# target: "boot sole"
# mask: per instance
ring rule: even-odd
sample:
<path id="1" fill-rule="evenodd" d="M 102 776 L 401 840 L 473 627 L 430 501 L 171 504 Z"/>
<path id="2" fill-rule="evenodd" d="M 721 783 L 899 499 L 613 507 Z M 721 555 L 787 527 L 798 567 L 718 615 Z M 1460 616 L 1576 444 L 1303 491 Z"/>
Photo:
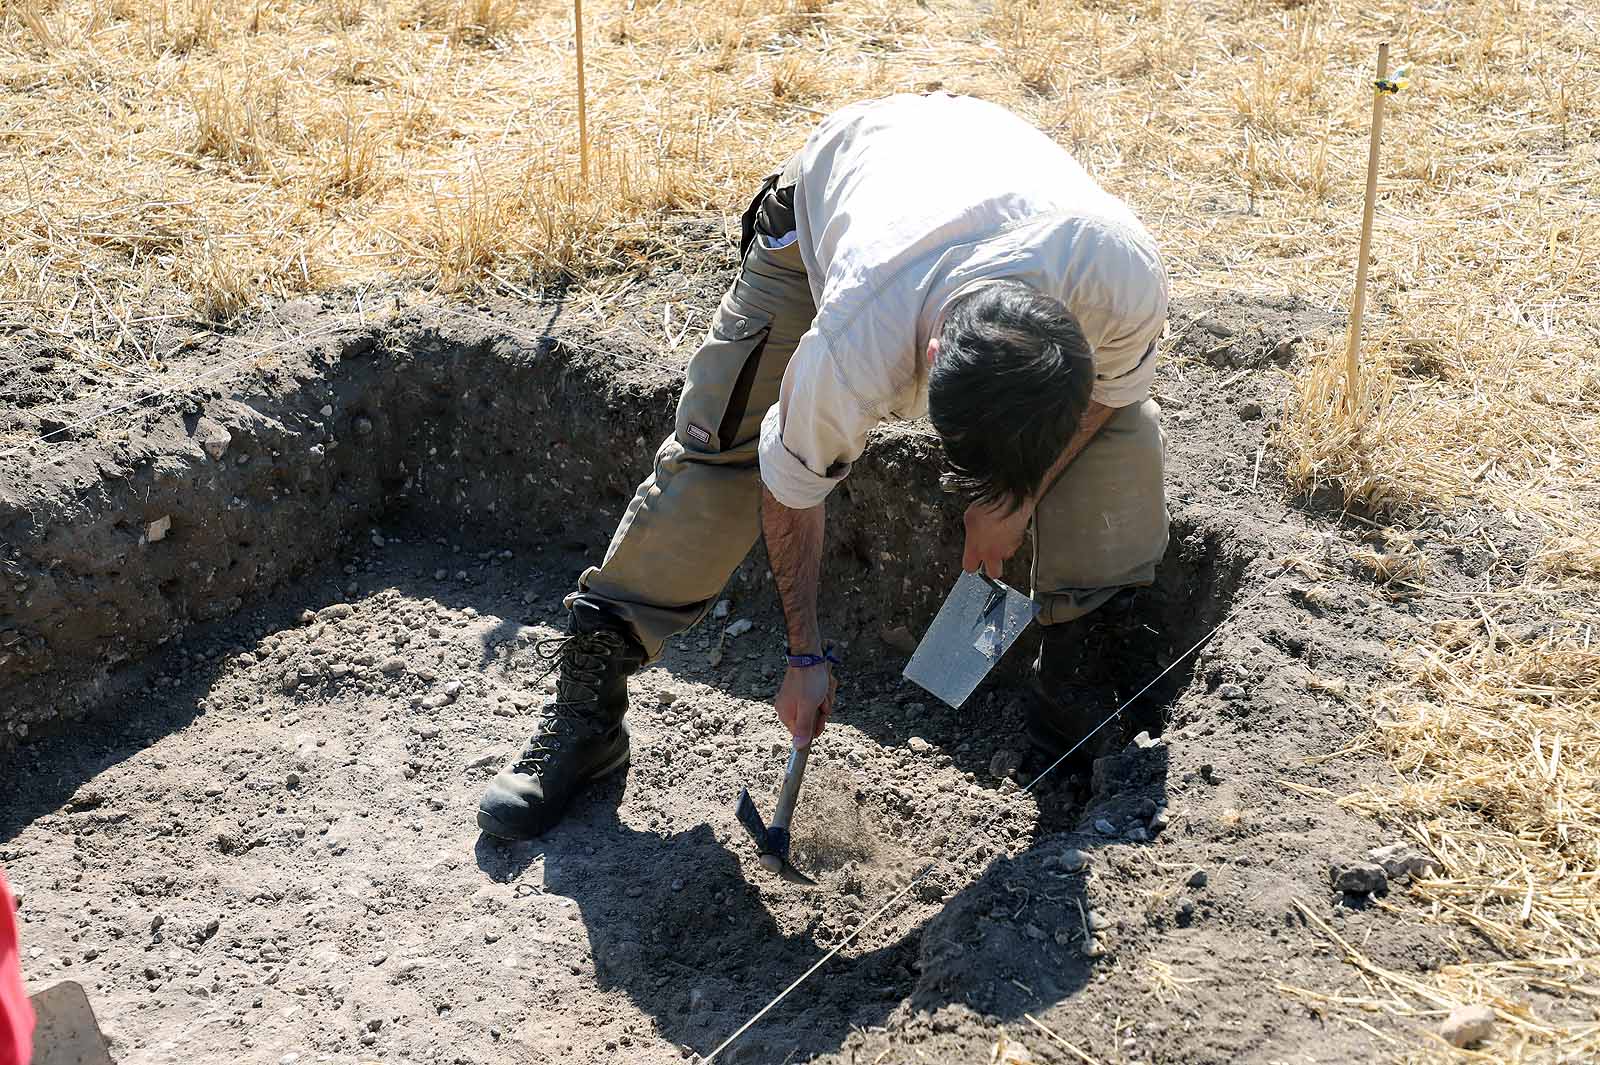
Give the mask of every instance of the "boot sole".
<path id="1" fill-rule="evenodd" d="M 484 811 L 479 807 L 476 819 L 480 831 L 500 839 L 511 841 L 525 841 L 538 838 L 550 829 L 539 832 L 530 832 L 525 829 L 512 826 Z M 627 746 L 612 760 L 590 771 L 583 780 L 583 785 L 587 785 L 626 768 L 631 760 L 631 747 Z"/>

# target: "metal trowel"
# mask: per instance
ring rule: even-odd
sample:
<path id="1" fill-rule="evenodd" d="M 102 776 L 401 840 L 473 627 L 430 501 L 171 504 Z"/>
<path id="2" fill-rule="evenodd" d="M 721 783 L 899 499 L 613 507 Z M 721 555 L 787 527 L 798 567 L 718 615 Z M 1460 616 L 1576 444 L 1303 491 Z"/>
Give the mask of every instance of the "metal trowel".
<path id="1" fill-rule="evenodd" d="M 33 995 L 30 1001 L 36 1020 L 33 1043 L 33 1065 L 114 1065 L 83 985 L 73 981 L 64 981 Z"/>
<path id="2" fill-rule="evenodd" d="M 958 710 L 970 694 L 1038 614 L 1038 606 L 1029 597 L 982 573 L 962 573 L 903 672 L 904 676 Z"/>
<path id="3" fill-rule="evenodd" d="M 807 749 L 792 749 L 771 823 L 764 823 L 747 789 L 742 789 L 736 805 L 735 816 L 757 845 L 760 864 L 769 872 L 775 873 L 788 882 L 814 886 L 816 882 L 794 868 L 789 859 L 791 837 L 790 828 L 809 754 Z"/>

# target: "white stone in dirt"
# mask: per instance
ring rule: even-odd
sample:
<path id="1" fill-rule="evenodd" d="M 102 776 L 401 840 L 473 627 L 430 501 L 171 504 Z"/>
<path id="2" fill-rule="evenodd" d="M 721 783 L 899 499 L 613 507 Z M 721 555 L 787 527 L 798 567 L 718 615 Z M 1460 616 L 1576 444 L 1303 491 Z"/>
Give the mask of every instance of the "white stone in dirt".
<path id="1" fill-rule="evenodd" d="M 1438 1030 L 1441 1037 L 1453 1046 L 1463 1048 L 1487 1038 L 1492 1032 L 1496 1017 L 1492 1008 L 1482 1005 L 1472 1005 L 1457 1008 L 1442 1022 Z"/>
<path id="2" fill-rule="evenodd" d="M 1383 867 L 1388 877 L 1393 878 L 1408 876 L 1415 878 L 1437 874 L 1441 870 L 1437 860 L 1403 843 L 1374 848 L 1368 852 L 1368 858 Z"/>
<path id="3" fill-rule="evenodd" d="M 393 676 L 404 672 L 406 668 L 406 661 L 403 657 L 396 655 L 389 658 L 383 661 L 380 666 L 380 671 L 386 675 Z"/>
<path id="4" fill-rule="evenodd" d="M 732 605 L 730 600 L 726 599 L 718 600 L 713 609 L 712 616 L 717 619 L 722 619 L 728 617 L 731 611 Z"/>
<path id="5" fill-rule="evenodd" d="M 907 745 L 913 753 L 920 754 L 927 754 L 933 749 L 931 743 L 927 740 L 919 736 L 912 736 L 907 740 Z"/>
<path id="6" fill-rule="evenodd" d="M 1074 848 L 1070 848 L 1060 854 L 1057 866 L 1065 872 L 1072 873 L 1079 872 L 1087 868 L 1090 862 L 1090 856 L 1084 851 Z"/>
<path id="7" fill-rule="evenodd" d="M 206 454 L 214 461 L 221 461 L 231 442 L 231 434 L 220 424 L 208 418 L 202 417 L 197 422 L 193 436 Z"/>
<path id="8" fill-rule="evenodd" d="M 164 539 L 170 531 L 172 524 L 170 515 L 165 515 L 149 523 L 146 530 L 146 541 L 150 543 L 158 542 Z"/>
<path id="9" fill-rule="evenodd" d="M 669 688 L 662 688 L 657 695 L 658 701 L 661 706 L 670 706 L 677 700 L 678 696 L 677 692 Z"/>
<path id="10" fill-rule="evenodd" d="M 1096 832 L 1106 836 L 1116 835 L 1117 831 L 1115 825 L 1110 821 L 1104 818 L 1099 818 L 1094 821 L 1093 826 Z"/>
<path id="11" fill-rule="evenodd" d="M 1163 746 L 1163 741 L 1159 738 L 1152 738 L 1148 731 L 1142 731 L 1133 738 L 1133 745 L 1140 749 L 1146 749 Z"/>
<path id="12" fill-rule="evenodd" d="M 1224 683 L 1217 690 L 1218 697 L 1228 701 L 1236 701 L 1245 698 L 1246 692 L 1244 688 L 1240 685 L 1235 683 Z"/>
<path id="13" fill-rule="evenodd" d="M 733 621 L 726 627 L 726 632 L 729 637 L 738 637 L 750 631 L 754 627 L 753 622 L 748 619 L 741 618 Z"/>
<path id="14" fill-rule="evenodd" d="M 317 618 L 324 621 L 341 619 L 350 617 L 354 612 L 354 607 L 348 603 L 335 603 L 323 608 L 317 612 Z"/>
<path id="15" fill-rule="evenodd" d="M 333 407 L 330 405 L 325 405 L 320 408 L 320 414 L 325 417 L 331 416 L 333 413 Z"/>

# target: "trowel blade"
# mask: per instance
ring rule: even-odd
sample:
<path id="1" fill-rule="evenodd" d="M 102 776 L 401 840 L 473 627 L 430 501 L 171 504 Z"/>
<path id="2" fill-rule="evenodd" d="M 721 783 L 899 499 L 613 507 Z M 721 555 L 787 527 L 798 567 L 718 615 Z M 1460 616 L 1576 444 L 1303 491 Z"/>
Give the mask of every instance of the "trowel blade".
<path id="1" fill-rule="evenodd" d="M 74 981 L 64 981 L 32 996 L 30 1000 L 36 1019 L 32 1065 L 114 1065 L 88 998 L 81 984 Z"/>
<path id="2" fill-rule="evenodd" d="M 1001 583 L 963 571 L 904 671 L 904 676 L 953 707 L 958 709 L 1023 631 L 1037 617 L 1038 607 L 1029 597 Z"/>

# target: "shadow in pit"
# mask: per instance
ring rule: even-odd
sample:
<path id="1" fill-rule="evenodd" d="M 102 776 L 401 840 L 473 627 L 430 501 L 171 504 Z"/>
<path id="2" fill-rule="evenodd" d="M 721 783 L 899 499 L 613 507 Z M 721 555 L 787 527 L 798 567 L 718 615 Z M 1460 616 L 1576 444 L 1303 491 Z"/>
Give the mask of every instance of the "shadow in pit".
<path id="1" fill-rule="evenodd" d="M 940 904 L 936 914 L 908 928 L 899 907 L 861 940 L 877 947 L 840 954 L 718 1059 L 752 1063 L 801 1059 L 839 1049 L 854 1030 L 883 1024 L 903 1009 L 932 1015 L 945 1006 L 962 1006 L 975 1015 L 1005 1023 L 1069 999 L 1093 976 L 1083 874 L 1064 872 L 1057 858 L 1068 846 L 1091 852 L 1107 840 L 1090 827 L 1096 819 L 1110 819 L 1119 834 L 1142 822 L 1167 793 L 1167 748 L 1129 746 L 1098 763 L 1085 807 L 1066 789 L 1040 789 L 1040 841 L 1015 857 L 992 858 L 983 868 L 944 866 L 917 886 L 915 901 Z M 661 1035 L 704 1056 L 825 954 L 844 932 L 825 917 L 846 907 L 865 919 L 886 899 L 840 893 L 837 882 L 814 894 L 745 879 L 746 868 L 707 824 L 667 836 L 630 829 L 616 815 L 625 784 L 617 780 L 583 801 L 540 850 L 479 841 L 478 864 L 492 879 L 513 879 L 542 856 L 544 888 L 575 900 L 588 934 L 600 987 L 622 991 L 655 1020 Z M 1182 531 L 1159 581 L 1135 607 L 1136 632 L 1121 625 L 1116 659 L 1131 673 L 1126 691 L 1111 690 L 1104 698 L 1127 698 L 1225 616 L 1240 568 L 1215 539 Z M 984 742 L 1014 742 L 1014 736 L 973 729 L 973 714 L 939 711 L 919 715 L 915 731 L 974 766 L 987 764 Z M 1194 680 L 1190 660 L 1149 691 L 1132 725 L 1159 731 L 1164 708 Z M 900 717 L 843 717 L 888 743 L 905 741 Z M 996 833 L 952 837 L 947 855 Z M 815 907 L 802 925 L 783 918 L 797 903 Z M 910 686 L 886 673 L 865 682 L 891 690 Z M 572 841 L 597 838 L 608 841 L 593 854 Z M 936 1023 L 959 1023 L 959 1014 L 945 1014 Z"/>
<path id="2" fill-rule="evenodd" d="M 209 690 L 219 667 L 212 665 L 193 671 L 192 684 L 162 697 L 146 693 L 128 684 L 118 684 L 121 692 L 107 695 L 107 702 L 126 707 L 120 721 L 94 720 L 79 723 L 76 728 L 58 730 L 38 741 L 0 755 L 0 781 L 5 782 L 6 793 L 0 801 L 0 843 L 10 842 L 35 820 L 53 813 L 89 814 L 102 805 L 106 797 L 84 784 L 171 734 L 183 730 L 205 714 L 200 699 Z M 146 666 L 141 676 L 155 672 Z"/>
<path id="3" fill-rule="evenodd" d="M 1127 708 L 1103 727 L 1111 733 L 1102 749 L 1117 750 L 1140 731 L 1159 737 L 1166 728 L 1167 710 L 1195 681 L 1196 654 L 1188 653 L 1228 616 L 1249 557 L 1238 552 L 1223 530 L 1178 519 L 1173 521 L 1169 545 L 1153 586 L 1134 590 L 1074 625 L 1073 639 L 1084 641 L 1073 656 L 1080 664 L 1078 678 L 1053 696 L 1058 705 L 1078 707 L 1085 729 L 1105 720 L 1131 699 Z M 990 782 L 1021 760 L 1017 781 L 1027 783 L 1051 763 L 1030 750 L 1024 731 L 1033 663 L 1041 642 L 1037 627 L 1028 630 L 960 710 L 951 707 L 895 673 L 844 674 L 835 720 L 857 727 L 883 746 L 903 745 L 915 734 L 949 755 L 958 769 Z M 1061 817 L 1074 814 L 1082 799 L 1093 798 L 1087 772 L 1076 776 L 1065 763 L 1039 785 L 1043 827 L 1061 829 Z"/>
<path id="4" fill-rule="evenodd" d="M 992 859 L 983 869 L 942 867 L 917 887 L 917 902 L 942 904 L 933 916 L 907 929 L 898 907 L 861 942 L 883 944 L 860 953 L 844 952 L 746 1034 L 718 1060 L 754 1063 L 801 1059 L 839 1049 L 854 1029 L 881 1025 L 903 1008 L 930 1014 L 953 1004 L 1004 1023 L 1057 1004 L 1085 986 L 1096 963 L 1085 955 L 1088 904 L 1082 875 L 1064 872 L 1056 859 L 1067 846 L 1091 852 L 1106 840 L 1091 827 L 1097 819 L 1109 819 L 1119 834 L 1143 822 L 1166 794 L 1167 749 L 1129 745 L 1098 764 L 1092 780 L 1075 789 L 1053 783 L 1039 789 L 1039 842 L 1016 857 Z M 813 896 L 815 909 L 803 925 L 783 924 L 775 892 L 799 890 L 749 882 L 739 861 L 707 825 L 667 836 L 631 829 L 615 814 L 625 783 L 612 782 L 580 804 L 540 851 L 479 841 L 478 864 L 492 879 L 516 878 L 541 854 L 545 889 L 575 900 L 589 936 L 599 985 L 626 993 L 670 1041 L 705 1055 L 824 955 L 843 933 L 823 916 L 846 906 L 864 919 L 885 900 L 834 893 L 837 883 Z M 1089 631 L 1109 678 L 1095 696 L 1108 713 L 1207 634 L 1226 615 L 1245 561 L 1227 550 L 1222 535 L 1178 527 L 1156 585 L 1136 598 L 1128 614 Z M 885 671 L 857 679 L 860 700 L 845 700 L 839 717 L 889 745 L 919 734 L 950 754 L 961 769 L 986 774 L 995 748 L 1019 745 L 1021 713 L 1003 680 L 958 712 Z M 1184 660 L 1140 699 L 1123 730 L 1160 732 L 1166 707 L 1194 682 L 1193 659 Z M 955 855 L 984 836 L 956 834 L 944 850 Z M 753 679 L 728 685 L 738 695 L 765 699 Z M 593 854 L 566 841 L 601 837 L 608 843 Z"/>
<path id="5" fill-rule="evenodd" d="M 803 927 L 780 926 L 766 898 L 774 888 L 746 881 L 736 856 L 717 841 L 709 824 L 665 837 L 629 828 L 615 817 L 623 785 L 616 782 L 574 811 L 572 839 L 603 836 L 608 843 L 595 854 L 563 844 L 566 826 L 544 847 L 479 842 L 477 858 L 485 874 L 498 881 L 514 879 L 542 857 L 544 888 L 576 901 L 588 933 L 600 988 L 623 991 L 655 1020 L 663 1038 L 706 1055 L 787 985 L 828 953 L 829 944 L 816 934 L 824 908 L 849 904 L 814 893 L 818 910 Z M 935 915 L 873 950 L 841 954 L 718 1058 L 723 1062 L 766 1063 L 802 1059 L 839 1049 L 853 1030 L 882 1024 L 903 1005 L 929 1012 L 960 1003 L 975 1013 L 1010 1021 L 1068 998 L 1087 983 L 1094 963 L 1084 956 L 1084 878 L 1049 869 L 1050 848 L 1036 848 L 1016 858 L 994 860 Z M 668 871 L 693 875 L 675 891 Z M 878 928 L 905 927 L 892 913 Z M 863 900 L 867 913 L 881 901 Z"/>

